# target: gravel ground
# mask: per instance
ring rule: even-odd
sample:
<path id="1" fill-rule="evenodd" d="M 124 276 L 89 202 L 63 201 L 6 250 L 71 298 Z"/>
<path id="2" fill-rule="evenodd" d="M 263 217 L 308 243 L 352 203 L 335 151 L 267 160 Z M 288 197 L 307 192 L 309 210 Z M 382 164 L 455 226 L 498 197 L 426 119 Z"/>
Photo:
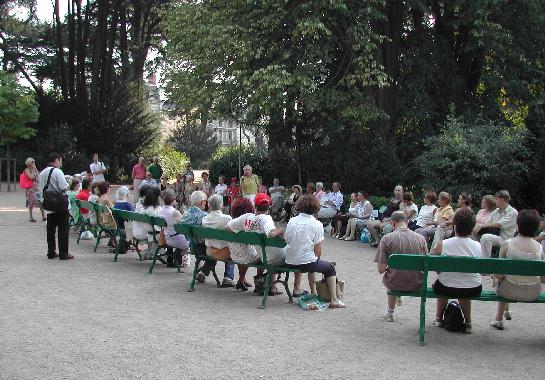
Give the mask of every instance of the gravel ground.
<path id="1" fill-rule="evenodd" d="M 190 272 L 178 274 L 174 269 L 158 266 L 152 275 L 147 274 L 149 262 L 138 262 L 134 253 L 122 256 L 116 264 L 104 245 L 93 255 L 91 241 L 83 241 L 78 246 L 71 232 L 70 251 L 77 259 L 66 262 L 46 259 L 45 222 L 29 223 L 24 204 L 24 192 L 0 193 L 0 379 L 145 378 L 221 379 L 244 378 L 372 378 L 489 378 L 507 376 L 514 378 L 542 378 L 545 335 L 541 305 L 515 305 L 512 309 L 515 316 L 504 331 L 496 331 L 487 324 L 494 314 L 495 303 L 473 302 L 473 335 L 450 333 L 431 324 L 436 301 L 428 301 L 426 345 L 419 348 L 417 341 L 419 299 L 407 299 L 396 312 L 396 321 L 390 324 L 383 319 L 386 296 L 373 260 L 375 251 L 358 242 L 325 241 L 324 258 L 336 261 L 339 278 L 346 280 L 345 300 L 348 309 L 309 313 L 290 303 L 285 295 L 271 297 L 268 310 L 257 309 L 260 299 L 250 293 L 240 293 L 232 289 L 218 289 L 209 281 L 192 293 L 185 292 L 190 282 Z"/>

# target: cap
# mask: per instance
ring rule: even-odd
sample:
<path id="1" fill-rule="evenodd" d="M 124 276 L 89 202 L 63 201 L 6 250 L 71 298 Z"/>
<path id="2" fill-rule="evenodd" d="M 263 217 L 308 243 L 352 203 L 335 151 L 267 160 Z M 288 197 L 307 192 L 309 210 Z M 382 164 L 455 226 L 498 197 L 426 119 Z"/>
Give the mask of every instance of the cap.
<path id="1" fill-rule="evenodd" d="M 270 199 L 270 198 L 267 194 L 263 193 L 258 193 L 260 194 L 257 194 L 254 200 L 254 204 L 257 206 L 268 206 L 271 204 Z"/>

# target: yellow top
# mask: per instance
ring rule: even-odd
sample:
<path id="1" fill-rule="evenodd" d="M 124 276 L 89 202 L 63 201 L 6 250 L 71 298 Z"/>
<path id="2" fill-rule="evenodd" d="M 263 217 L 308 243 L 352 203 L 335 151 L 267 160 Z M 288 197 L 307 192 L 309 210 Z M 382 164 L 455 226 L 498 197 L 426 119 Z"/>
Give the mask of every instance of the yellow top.
<path id="1" fill-rule="evenodd" d="M 253 175 L 249 177 L 245 176 L 242 177 L 241 182 L 241 190 L 242 196 L 250 195 L 254 195 L 258 193 L 258 176 L 254 174 Z"/>

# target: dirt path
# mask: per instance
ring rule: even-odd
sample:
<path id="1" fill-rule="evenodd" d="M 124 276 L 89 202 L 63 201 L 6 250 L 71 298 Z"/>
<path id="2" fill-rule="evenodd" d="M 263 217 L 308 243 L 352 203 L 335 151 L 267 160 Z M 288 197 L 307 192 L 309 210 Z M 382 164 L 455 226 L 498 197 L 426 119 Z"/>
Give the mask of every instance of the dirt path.
<path id="1" fill-rule="evenodd" d="M 345 300 L 349 307 L 345 310 L 328 310 L 322 313 L 304 311 L 294 304 L 289 304 L 285 295 L 273 297 L 267 310 L 258 310 L 259 298 L 249 293 L 239 293 L 232 289 L 218 289 L 209 282 L 199 286 L 194 293 L 186 293 L 190 280 L 189 272 L 180 274 L 160 265 L 152 275 L 147 274 L 148 262 L 138 262 L 133 254 L 125 255 L 115 264 L 104 245 L 93 255 L 91 240 L 77 245 L 71 232 L 70 250 L 77 258 L 68 262 L 46 259 L 45 223 L 29 224 L 24 206 L 24 193 L 0 193 L 0 379 L 94 379 L 117 378 L 198 379 L 311 378 L 315 379 L 466 378 L 480 379 L 507 376 L 514 378 L 543 378 L 545 347 L 545 324 L 542 305 L 514 305 L 514 319 L 501 333 L 488 326 L 497 305 L 483 302 L 473 304 L 473 335 L 452 334 L 431 325 L 435 301 L 428 302 L 427 346 L 417 347 L 418 299 L 407 299 L 396 313 L 396 323 L 384 322 L 385 292 L 373 261 L 374 251 L 357 242 L 343 242 L 325 239 L 324 257 L 337 262 L 339 277 L 347 281 Z"/>

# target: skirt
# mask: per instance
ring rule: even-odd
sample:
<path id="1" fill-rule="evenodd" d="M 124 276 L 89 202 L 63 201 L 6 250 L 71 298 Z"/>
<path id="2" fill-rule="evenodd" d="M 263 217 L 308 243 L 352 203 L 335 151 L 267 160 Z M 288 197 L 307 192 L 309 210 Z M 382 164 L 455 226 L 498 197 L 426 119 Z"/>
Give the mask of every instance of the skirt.
<path id="1" fill-rule="evenodd" d="M 514 284 L 508 280 L 504 278 L 498 285 L 496 291 L 497 295 L 510 300 L 517 301 L 528 302 L 535 301 L 539 297 L 541 290 L 541 283 L 537 283 L 532 285 L 520 285 Z"/>
<path id="2" fill-rule="evenodd" d="M 432 287 L 437 294 L 443 295 L 452 298 L 468 298 L 477 297 L 481 294 L 482 290 L 482 284 L 476 287 L 470 288 L 458 288 L 448 287 L 444 285 L 438 280 L 436 280 Z"/>

